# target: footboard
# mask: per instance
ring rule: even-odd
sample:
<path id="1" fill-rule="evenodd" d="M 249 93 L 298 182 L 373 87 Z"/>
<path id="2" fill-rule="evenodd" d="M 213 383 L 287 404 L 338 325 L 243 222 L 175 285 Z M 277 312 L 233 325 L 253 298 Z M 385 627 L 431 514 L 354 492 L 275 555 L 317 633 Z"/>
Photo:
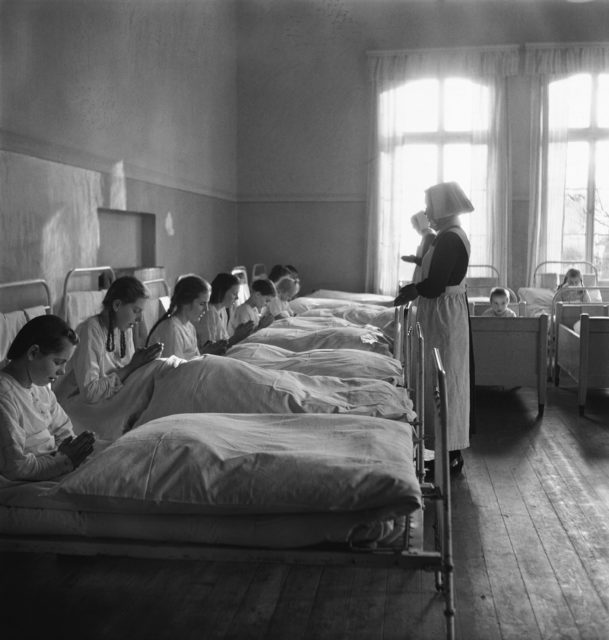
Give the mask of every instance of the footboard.
<path id="1" fill-rule="evenodd" d="M 539 414 L 543 414 L 546 396 L 548 315 L 543 314 L 538 317 L 497 318 L 489 317 L 470 317 L 475 363 L 475 381 L 478 386 L 501 386 L 506 387 L 529 386 L 537 387 L 538 393 Z"/>
<path id="2" fill-rule="evenodd" d="M 588 388 L 609 388 L 609 360 L 606 355 L 609 351 L 609 317 L 590 317 L 588 313 L 582 313 L 579 335 L 573 330 L 562 324 L 558 326 L 556 361 L 555 384 L 559 384 L 559 374 L 561 370 L 571 377 L 578 385 L 578 397 L 579 413 L 583 416 Z"/>

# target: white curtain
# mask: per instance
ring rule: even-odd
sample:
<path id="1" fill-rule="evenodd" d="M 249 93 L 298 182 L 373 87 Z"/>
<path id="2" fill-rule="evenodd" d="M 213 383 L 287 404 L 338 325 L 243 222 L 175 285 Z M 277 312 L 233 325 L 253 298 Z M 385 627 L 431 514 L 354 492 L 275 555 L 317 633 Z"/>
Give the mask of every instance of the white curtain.
<path id="1" fill-rule="evenodd" d="M 415 79 L 432 78 L 463 77 L 482 83 L 488 88 L 489 110 L 488 118 L 489 128 L 484 134 L 488 143 L 486 201 L 488 250 L 487 263 L 497 268 L 504 283 L 507 276 L 509 188 L 509 150 L 506 115 L 506 76 L 517 75 L 519 59 L 518 46 L 502 47 L 379 52 L 369 52 L 369 67 L 372 84 L 372 119 L 370 149 L 368 203 L 367 291 L 395 295 L 398 280 L 400 240 L 403 219 L 416 211 L 405 211 L 399 197 L 401 176 L 397 170 L 394 155 L 395 141 L 399 138 L 400 105 L 391 103 L 391 90 Z M 473 131 L 470 143 L 477 144 L 483 132 Z M 469 185 L 462 185 L 467 193 Z M 383 113 L 381 118 L 381 95 Z"/>
<path id="2" fill-rule="evenodd" d="M 550 125 L 548 113 L 550 82 L 579 73 L 597 73 L 609 71 L 609 43 L 594 43 L 580 44 L 566 44 L 529 44 L 525 46 L 524 72 L 530 76 L 531 98 L 530 194 L 529 215 L 529 249 L 527 259 L 527 278 L 530 286 L 536 286 L 534 275 L 536 266 L 544 262 L 563 259 L 557 250 L 562 245 L 562 238 L 555 235 L 562 234 L 565 210 L 564 198 L 567 167 L 567 127 L 569 103 L 566 86 L 554 86 L 552 121 Z"/>

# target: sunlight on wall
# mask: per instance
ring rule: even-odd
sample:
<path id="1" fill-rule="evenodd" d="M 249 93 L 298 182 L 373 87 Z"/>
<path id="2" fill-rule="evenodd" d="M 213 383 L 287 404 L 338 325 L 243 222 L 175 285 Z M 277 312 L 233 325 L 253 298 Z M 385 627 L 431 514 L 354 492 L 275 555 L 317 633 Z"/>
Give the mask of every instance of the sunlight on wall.
<path id="1" fill-rule="evenodd" d="M 126 182 L 125 178 L 124 161 L 121 160 L 112 166 L 110 177 L 109 202 L 109 208 L 120 210 L 127 210 Z"/>

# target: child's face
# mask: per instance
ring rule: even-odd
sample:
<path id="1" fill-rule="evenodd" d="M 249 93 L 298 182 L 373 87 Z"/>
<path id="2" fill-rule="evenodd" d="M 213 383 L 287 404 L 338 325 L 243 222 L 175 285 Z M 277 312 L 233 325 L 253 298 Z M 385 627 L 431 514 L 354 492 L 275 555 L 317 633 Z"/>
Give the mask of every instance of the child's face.
<path id="1" fill-rule="evenodd" d="M 577 275 L 569 275 L 566 282 L 567 286 L 580 286 L 582 282 L 581 283 L 581 278 Z"/>
<path id="2" fill-rule="evenodd" d="M 507 309 L 509 300 L 506 296 L 493 296 L 491 300 L 491 307 L 495 315 L 503 315 Z"/>
<path id="3" fill-rule="evenodd" d="M 125 331 L 132 327 L 141 320 L 142 313 L 145 302 L 145 298 L 141 298 L 131 303 L 126 303 L 116 299 L 113 303 L 113 307 L 115 312 L 115 323 L 117 328 L 122 331 Z"/>
<path id="4" fill-rule="evenodd" d="M 208 308 L 208 303 L 210 298 L 211 292 L 205 292 L 200 294 L 192 303 L 185 305 L 184 309 L 186 313 L 187 320 L 193 323 L 197 323 L 206 312 Z"/>
<path id="5" fill-rule="evenodd" d="M 274 297 L 270 295 L 264 295 L 259 292 L 254 292 L 253 297 L 254 306 L 260 311 L 266 306 L 267 306 Z"/>
<path id="6" fill-rule="evenodd" d="M 44 386 L 54 382 L 59 377 L 65 375 L 65 366 L 76 348 L 65 337 L 62 341 L 62 350 L 48 354 L 41 353 L 37 347 L 33 348 L 28 355 L 28 372 L 33 384 L 40 386 Z"/>
<path id="7" fill-rule="evenodd" d="M 223 300 L 223 306 L 227 307 L 231 307 L 235 304 L 238 298 L 239 285 L 233 285 L 226 293 Z"/>

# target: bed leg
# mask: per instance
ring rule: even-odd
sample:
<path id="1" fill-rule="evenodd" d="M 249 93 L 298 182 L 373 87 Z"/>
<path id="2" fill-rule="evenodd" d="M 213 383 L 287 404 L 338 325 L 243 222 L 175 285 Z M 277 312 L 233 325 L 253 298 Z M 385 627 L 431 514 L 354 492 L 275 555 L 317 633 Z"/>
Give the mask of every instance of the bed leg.
<path id="1" fill-rule="evenodd" d="M 558 368 L 557 366 L 555 371 L 554 378 L 554 384 L 557 388 L 559 385 L 559 373 Z"/>
<path id="2" fill-rule="evenodd" d="M 585 409 L 585 405 L 579 405 L 579 416 L 583 417 L 584 415 Z"/>
<path id="3" fill-rule="evenodd" d="M 538 418 L 539 418 L 543 417 L 544 413 L 545 405 L 543 404 L 539 404 L 538 407 Z"/>

